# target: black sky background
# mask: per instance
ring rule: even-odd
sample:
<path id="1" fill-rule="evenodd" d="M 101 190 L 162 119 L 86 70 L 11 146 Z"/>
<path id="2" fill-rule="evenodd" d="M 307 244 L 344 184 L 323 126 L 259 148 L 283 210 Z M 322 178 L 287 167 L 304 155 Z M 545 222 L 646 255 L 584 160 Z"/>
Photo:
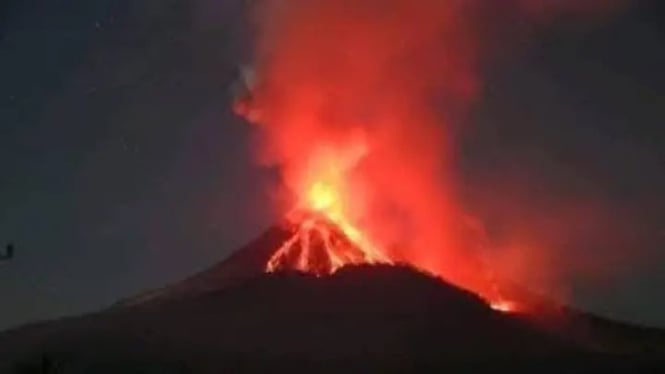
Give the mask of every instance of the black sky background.
<path id="1" fill-rule="evenodd" d="M 251 163 L 248 127 L 230 113 L 231 85 L 247 47 L 246 35 L 241 35 L 242 1 L 112 0 L 80 1 L 50 0 L 6 0 L 0 4 L 0 241 L 16 243 L 17 258 L 0 266 L 0 330 L 28 321 L 100 309 L 120 298 L 185 277 L 228 255 L 273 222 L 266 190 L 272 176 Z M 594 196 L 626 215 L 645 234 L 638 252 L 649 256 L 609 285 L 576 287 L 575 303 L 594 311 L 630 321 L 665 327 L 665 193 L 665 38 L 663 1 L 648 1 L 612 21 L 592 27 L 556 27 L 541 35 L 511 62 L 489 70 L 485 96 L 473 110 L 474 131 L 463 144 L 462 168 L 469 181 L 480 180 L 491 172 L 525 165 L 534 196 L 564 195 L 568 189 L 583 190 L 578 196 Z"/>

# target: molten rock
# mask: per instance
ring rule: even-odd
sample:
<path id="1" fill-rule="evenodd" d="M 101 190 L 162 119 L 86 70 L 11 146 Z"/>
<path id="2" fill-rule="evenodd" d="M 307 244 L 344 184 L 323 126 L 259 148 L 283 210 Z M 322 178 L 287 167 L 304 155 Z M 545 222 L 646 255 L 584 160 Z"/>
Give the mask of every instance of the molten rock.
<path id="1" fill-rule="evenodd" d="M 390 263 L 389 259 L 378 251 L 371 248 L 366 248 L 355 242 L 335 223 L 322 214 L 312 213 L 306 213 L 297 219 L 290 221 L 289 226 L 293 234 L 273 255 L 269 260 L 266 267 L 266 271 L 271 272 L 290 270 L 297 270 L 314 274 L 319 276 L 331 274 L 346 265 Z"/>

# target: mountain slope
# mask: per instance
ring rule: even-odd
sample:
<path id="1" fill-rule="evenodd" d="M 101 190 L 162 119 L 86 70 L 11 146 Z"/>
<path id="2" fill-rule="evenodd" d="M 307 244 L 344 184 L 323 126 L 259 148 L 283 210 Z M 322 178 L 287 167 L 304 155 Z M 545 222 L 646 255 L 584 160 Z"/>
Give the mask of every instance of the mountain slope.
<path id="1" fill-rule="evenodd" d="M 442 356 L 457 357 L 477 357 L 506 356 L 519 353 L 523 356 L 572 353 L 579 350 L 578 346 L 540 332 L 519 320 L 494 312 L 474 296 L 409 269 L 393 267 L 356 267 L 342 270 L 331 277 L 318 278 L 298 273 L 265 275 L 226 289 L 161 303 L 151 303 L 9 332 L 0 337 L 0 362 L 11 362 L 13 357 L 29 358 L 44 353 L 85 366 L 139 359 L 157 362 L 172 360 L 185 363 L 208 362 L 224 358 L 219 364 L 221 369 L 238 357 L 247 357 L 251 362 L 298 361 L 326 362 L 343 360 L 388 363 L 432 361 Z"/>
<path id="2" fill-rule="evenodd" d="M 491 309 L 477 296 L 408 267 L 383 265 L 347 266 L 330 276 L 319 277 L 298 272 L 264 273 L 266 261 L 291 233 L 287 227 L 275 227 L 226 260 L 197 275 L 163 289 L 129 299 L 99 313 L 29 326 L 0 334 L 0 373 L 31 372 L 54 362 L 61 366 L 62 373 L 214 373 L 243 370 L 256 371 L 409 371 L 417 369 L 433 369 L 457 372 L 517 372 L 608 371 L 634 372 L 644 369 L 665 369 L 662 362 L 665 337 L 662 331 L 639 329 L 565 309 L 542 310 L 535 314 L 504 314 Z"/>
<path id="3" fill-rule="evenodd" d="M 270 257 L 281 244 L 288 239 L 292 232 L 288 226 L 283 224 L 271 227 L 263 234 L 239 250 L 234 252 L 230 257 L 215 264 L 209 268 L 184 280 L 160 289 L 148 291 L 119 301 L 117 306 L 121 307 L 150 302 L 157 302 L 189 296 L 221 289 L 244 281 L 262 274 Z"/>

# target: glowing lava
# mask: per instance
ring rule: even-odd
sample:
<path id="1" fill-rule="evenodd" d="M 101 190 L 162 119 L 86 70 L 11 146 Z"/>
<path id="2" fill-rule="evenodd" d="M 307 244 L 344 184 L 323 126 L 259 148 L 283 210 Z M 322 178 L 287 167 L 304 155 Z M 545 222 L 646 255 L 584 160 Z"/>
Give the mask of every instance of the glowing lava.
<path id="1" fill-rule="evenodd" d="M 321 275 L 331 274 L 345 265 L 391 263 L 388 257 L 378 250 L 362 232 L 354 226 L 344 214 L 342 200 L 338 190 L 331 185 L 323 182 L 315 182 L 306 192 L 304 201 L 305 207 L 291 213 L 288 220 L 293 234 L 275 253 L 269 260 L 266 267 L 266 271 L 271 272 L 290 269 Z"/>
<path id="2" fill-rule="evenodd" d="M 369 248 L 365 248 L 352 240 L 336 225 L 325 217 L 315 213 L 309 213 L 292 228 L 294 233 L 275 253 L 267 263 L 266 270 L 272 272 L 283 270 L 297 270 L 318 275 L 329 275 L 345 265 L 351 265 L 381 263 L 391 263 L 388 259 L 379 252 Z"/>
<path id="3" fill-rule="evenodd" d="M 517 303 L 507 300 L 496 300 L 498 301 L 489 302 L 489 306 L 494 310 L 505 313 L 513 313 L 518 311 L 518 307 Z"/>

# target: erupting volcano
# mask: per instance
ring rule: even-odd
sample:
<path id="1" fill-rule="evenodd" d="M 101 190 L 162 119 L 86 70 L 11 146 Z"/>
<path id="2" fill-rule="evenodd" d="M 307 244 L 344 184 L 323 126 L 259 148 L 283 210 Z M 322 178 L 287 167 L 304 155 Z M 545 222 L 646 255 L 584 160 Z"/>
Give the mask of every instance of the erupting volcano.
<path id="1" fill-rule="evenodd" d="M 543 23 L 555 18 L 556 11 L 590 12 L 625 0 L 223 0 L 206 2 L 124 2 L 150 5 L 106 7 L 119 22 L 104 21 L 104 30 L 85 51 L 93 52 L 80 73 L 64 64 L 72 79 L 52 102 L 26 96 L 12 103 L 20 113 L 36 105 L 56 114 L 54 125 L 63 121 L 59 104 L 84 100 L 76 93 L 88 83 L 113 83 L 89 98 L 91 108 L 84 115 L 104 114 L 102 134 L 113 135 L 90 158 L 123 172 L 125 163 L 137 160 L 115 195 L 93 206 L 101 215 L 84 227 L 79 213 L 44 234 L 75 244 L 74 255 L 85 245 L 121 246 L 108 267 L 121 266 L 107 278 L 78 289 L 97 296 L 85 301 L 77 290 L 58 289 L 58 295 L 74 297 L 72 303 L 54 302 L 53 314 L 93 305 L 119 292 L 173 277 L 211 255 L 221 258 L 183 279 L 123 299 L 100 311 L 0 331 L 0 373 L 75 373 L 402 372 L 486 373 L 665 372 L 665 330 L 634 326 L 587 313 L 559 301 L 550 293 L 568 273 L 557 256 L 547 255 L 549 241 L 584 250 L 592 241 L 579 239 L 553 208 L 558 200 L 518 208 L 512 195 L 528 194 L 566 173 L 568 163 L 601 164 L 584 178 L 562 179 L 554 186 L 565 196 L 590 185 L 590 179 L 610 180 L 615 158 L 606 156 L 599 144 L 575 141 L 571 149 L 556 149 L 563 163 L 544 161 L 540 147 L 567 137 L 557 129 L 489 128 L 537 117 L 532 110 L 564 108 L 571 114 L 548 118 L 547 126 L 565 117 L 596 140 L 596 128 L 583 126 L 584 119 L 593 119 L 583 106 L 596 106 L 588 91 L 572 92 L 559 75 L 580 78 L 570 61 L 581 60 L 584 73 L 610 55 L 578 54 L 597 39 L 585 33 L 580 40 L 549 35 L 536 57 L 525 58 L 526 80 L 512 73 L 498 80 L 514 89 L 531 88 L 531 79 L 560 94 L 534 95 L 535 100 L 522 102 L 513 90 L 490 90 L 501 110 L 476 113 L 490 119 L 481 133 L 474 132 L 475 106 L 483 91 L 483 74 L 495 71 L 492 60 L 503 60 Z M 208 131 L 209 102 L 218 97 L 216 77 L 234 78 L 225 68 L 241 63 L 242 82 L 235 81 L 231 105 L 252 136 L 248 147 L 258 166 L 269 169 L 253 209 L 240 209 L 237 194 L 214 200 L 212 189 L 234 193 L 244 184 L 227 184 L 230 176 L 253 178 L 225 147 L 244 143 L 231 130 L 220 144 Z M 166 116 L 198 122 L 199 109 L 205 120 L 190 133 L 169 128 L 164 137 L 143 143 L 152 132 L 110 125 L 125 118 L 157 122 Z M 117 174 L 82 173 L 90 168 L 76 167 L 68 178 L 85 183 L 75 207 L 92 201 L 94 188 Z M 278 221 L 241 248 L 229 247 L 244 231 L 236 210 L 249 214 L 252 223 Z M 492 177 L 472 179 L 467 142 L 476 140 Z M 624 157 L 642 134 L 624 134 L 613 120 L 612 147 Z M 148 147 L 145 157 L 116 154 L 115 137 Z M 632 205 L 633 180 L 599 191 L 601 196 L 619 193 L 622 204 Z M 514 177 L 523 159 L 542 169 L 538 183 Z M 29 242 L 33 225 L 20 214 L 6 228 Z M 171 168 L 172 154 L 162 160 L 158 147 L 193 157 Z M 592 215 L 572 209 L 570 227 L 586 225 Z M 236 32 L 228 28 L 247 12 L 256 23 Z M 22 129 L 10 153 L 35 143 Z M 219 176 L 204 179 L 200 173 L 218 169 L 213 154 L 226 160 Z M 150 100 L 125 103 L 124 94 L 136 89 Z M 643 97 L 620 73 L 621 89 L 632 89 L 631 102 Z M 253 43 L 250 55 L 234 56 L 247 36 Z M 73 140 L 88 149 L 83 140 L 106 140 L 87 131 Z M 162 111 L 154 102 L 183 103 L 180 110 Z M 536 105 L 564 94 L 572 99 L 552 106 Z M 184 53 L 163 65 L 162 49 Z M 142 73 L 146 67 L 170 76 L 161 81 Z M 594 256 L 576 266 L 584 272 L 601 260 Z M 563 70 L 551 70 L 543 56 L 555 56 Z M 119 116 L 105 116 L 117 103 L 128 104 Z M 622 99 L 606 92 L 611 85 L 602 84 L 604 103 Z M 25 7 L 9 6 L 10 12 L 28 20 Z M 622 227 L 634 217 L 611 211 Z M 183 179 L 166 190 L 153 181 Z M 611 65 L 604 74 L 584 77 L 595 84 L 612 72 Z M 140 190 L 124 191 L 133 180 L 147 182 Z M 207 24 L 213 13 L 225 14 L 224 23 Z M 536 217 L 545 217 L 542 231 L 529 227 Z M 233 49 L 208 54 L 217 42 Z M 140 50 L 146 50 L 148 65 L 136 63 Z M 497 152 L 514 144 L 523 147 L 521 152 Z M 117 72 L 97 63 L 107 60 L 121 68 Z M 125 201 L 121 209 L 107 209 L 113 201 Z M 112 58 L 104 60 L 106 46 L 114 46 Z M 127 222 L 117 221 L 133 211 L 138 215 Z M 640 155 L 620 166 L 648 160 Z M 10 271 L 23 275 L 27 262 Z M 16 187 L 31 178 L 19 173 Z M 9 33 L 12 49 L 20 33 Z M 38 19 L 51 7 L 39 6 Z M 640 35 L 652 26 L 640 22 Z M 122 88 L 106 76 L 123 79 Z M 175 134 L 187 135 L 183 142 L 172 139 Z M 626 143 L 613 135 L 632 135 Z M 514 190 L 502 183 L 528 186 Z M 627 118 L 633 111 L 612 112 Z M 621 56 L 621 71 L 630 64 Z M 611 31 L 609 44 L 620 34 Z M 149 48 L 135 48 L 136 40 Z M 543 138 L 530 144 L 529 136 Z"/>
<path id="2" fill-rule="evenodd" d="M 512 233 L 502 233 L 491 239 L 484 227 L 484 214 L 477 205 L 490 205 L 468 194 L 460 164 L 460 138 L 468 126 L 471 109 L 482 93 L 485 65 L 503 45 L 502 32 L 509 33 L 509 25 L 520 20 L 546 21 L 540 12 L 582 12 L 578 1 L 509 0 L 505 1 L 383 0 L 350 1 L 340 0 L 265 0 L 256 2 L 254 43 L 249 60 L 241 69 L 245 82 L 234 103 L 235 112 L 247 120 L 254 130 L 253 152 L 258 164 L 276 170 L 279 180 L 268 193 L 276 198 L 272 214 L 286 218 L 292 236 L 278 247 L 265 265 L 266 272 L 291 269 L 322 275 L 331 274 L 347 264 L 404 263 L 480 295 L 498 310 L 513 310 L 516 304 L 502 296 L 502 279 L 533 284 L 534 288 L 547 289 L 549 280 L 540 276 L 552 267 L 534 255 L 542 244 L 537 240 L 524 243 Z M 601 1 L 593 0 L 583 9 L 601 7 Z M 487 199 L 502 199 L 498 194 Z"/>
<path id="3" fill-rule="evenodd" d="M 345 214 L 343 199 L 339 191 L 332 186 L 321 182 L 315 182 L 306 190 L 299 206 L 289 214 L 284 225 L 290 236 L 280 247 L 276 249 L 267 262 L 265 269 L 269 273 L 295 270 L 321 276 L 331 275 L 344 266 L 351 265 L 375 264 L 390 265 L 397 263 L 372 242 L 362 230 L 355 226 Z M 520 309 L 518 303 L 505 298 L 500 291 L 497 283 L 491 279 L 487 282 L 491 287 L 490 292 L 478 293 L 492 309 L 503 312 L 513 312 Z"/>
<path id="4" fill-rule="evenodd" d="M 463 2 L 390 0 L 381 2 L 389 11 L 377 13 L 376 2 L 317 1 L 263 2 L 258 14 L 266 17 L 260 25 L 253 64 L 243 68 L 245 88 L 234 103 L 234 110 L 257 128 L 256 154 L 261 164 L 276 167 L 281 181 L 275 192 L 277 213 L 285 216 L 291 236 L 278 247 L 265 265 L 265 271 L 298 270 L 321 276 L 331 274 L 346 265 L 371 264 L 406 264 L 472 291 L 504 310 L 508 309 L 484 253 L 486 248 L 482 230 L 475 230 L 459 197 L 454 164 L 455 159 L 454 118 L 464 112 L 476 93 L 479 78 L 472 20 L 466 18 L 470 10 Z"/>
<path id="5" fill-rule="evenodd" d="M 330 275 L 346 265 L 392 265 L 400 262 L 392 259 L 377 246 L 346 216 L 342 197 L 334 187 L 321 182 L 315 182 L 306 192 L 299 206 L 289 214 L 283 225 L 289 236 L 280 247 L 275 249 L 266 264 L 265 271 L 271 273 L 275 272 L 298 271 L 321 276 Z M 518 310 L 519 305 L 514 301 L 506 299 L 500 291 L 497 283 L 489 278 L 488 283 L 491 287 L 490 292 L 477 294 L 485 299 L 490 307 L 500 312 L 512 312 Z"/>

